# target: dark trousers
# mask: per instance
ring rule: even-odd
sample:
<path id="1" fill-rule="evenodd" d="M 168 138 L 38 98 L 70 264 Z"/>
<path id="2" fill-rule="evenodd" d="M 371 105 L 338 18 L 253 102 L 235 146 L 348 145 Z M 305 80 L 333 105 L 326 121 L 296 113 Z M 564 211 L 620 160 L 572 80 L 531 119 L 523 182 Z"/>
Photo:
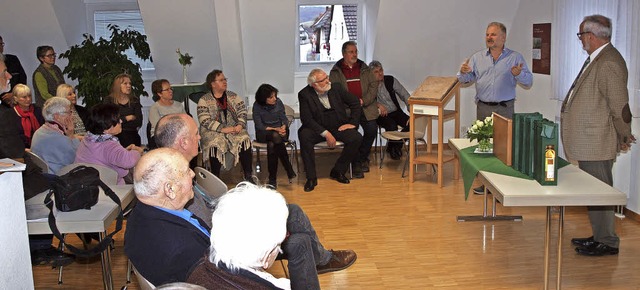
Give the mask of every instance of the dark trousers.
<path id="1" fill-rule="evenodd" d="M 137 131 L 124 131 L 124 130 L 119 134 L 117 136 L 120 144 L 125 148 L 132 144 L 136 146 L 141 146 L 141 138 Z"/>
<path id="2" fill-rule="evenodd" d="M 240 161 L 243 171 L 245 179 L 249 178 L 252 174 L 252 156 L 251 147 L 247 148 L 242 148 L 239 153 L 239 157 Z M 218 159 L 212 156 L 210 159 L 211 171 L 215 176 L 220 177 L 220 172 L 222 165 Z M 215 156 L 215 151 L 213 155 Z"/>
<path id="3" fill-rule="evenodd" d="M 389 113 L 385 116 L 380 116 L 377 120 L 377 124 L 381 127 L 385 129 L 385 131 L 397 131 L 398 126 L 402 127 L 402 132 L 408 132 L 410 128 L 409 127 L 408 122 L 410 118 L 401 110 L 396 110 L 396 111 Z M 401 141 L 388 141 L 387 150 L 390 151 L 396 148 L 402 148 L 403 142 Z"/>
<path id="4" fill-rule="evenodd" d="M 477 120 L 483 120 L 487 117 L 492 116 L 493 111 L 494 112 L 504 117 L 511 119 L 513 118 L 514 108 L 514 100 L 504 102 L 504 106 L 499 104 L 497 105 L 490 105 L 483 103 L 479 101 L 477 103 Z"/>
<path id="5" fill-rule="evenodd" d="M 363 113 L 360 124 L 363 129 L 363 133 L 362 142 L 359 148 L 358 153 L 358 157 L 355 161 L 362 162 L 369 161 L 369 156 L 371 151 L 371 147 L 373 144 L 377 136 L 377 130 L 378 126 L 377 125 L 376 120 L 372 120 L 368 121 Z"/>
<path id="6" fill-rule="evenodd" d="M 288 204 L 289 211 L 289 215 L 287 219 L 287 230 L 290 235 L 282 244 L 284 255 L 288 260 L 288 266 L 292 289 L 320 289 L 316 268 L 317 265 L 323 265 L 329 262 L 332 255 L 330 251 L 326 250 L 320 242 L 318 237 L 309 219 L 299 206 L 295 204 Z"/>
<path id="7" fill-rule="evenodd" d="M 344 131 L 330 130 L 331 134 L 339 141 L 343 142 L 345 144 L 340 156 L 332 169 L 343 174 L 347 171 L 349 164 L 357 158 L 358 150 L 362 142 L 362 135 L 355 129 L 349 129 Z M 298 131 L 298 135 L 300 142 L 302 157 L 307 179 L 317 179 L 316 169 L 314 145 L 318 143 L 326 140 L 325 138 L 306 127 L 301 127 Z"/>
<path id="8" fill-rule="evenodd" d="M 593 237 L 595 241 L 603 243 L 611 247 L 619 248 L 619 238 L 615 232 L 615 215 L 613 206 L 587 206 L 588 214 L 592 228 Z M 578 161 L 579 167 L 582 170 L 611 186 L 613 186 L 613 182 L 612 169 L 614 160 L 604 160 L 602 161 Z"/>
<path id="9" fill-rule="evenodd" d="M 263 143 L 267 143 L 267 156 L 269 176 L 269 180 L 272 181 L 277 180 L 278 162 L 279 159 L 287 172 L 288 177 L 291 177 L 295 174 L 292 167 L 286 148 L 285 143 L 288 139 L 288 130 L 286 136 L 282 136 L 275 131 L 268 131 L 263 134 L 257 134 L 257 141 Z"/>

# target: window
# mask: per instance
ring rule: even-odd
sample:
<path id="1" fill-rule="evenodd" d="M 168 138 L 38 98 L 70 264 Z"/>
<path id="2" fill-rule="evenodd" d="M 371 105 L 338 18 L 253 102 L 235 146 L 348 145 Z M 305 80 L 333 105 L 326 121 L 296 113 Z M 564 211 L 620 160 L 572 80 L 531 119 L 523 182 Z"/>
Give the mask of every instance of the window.
<path id="1" fill-rule="evenodd" d="M 364 42 L 362 25 L 361 6 L 358 0 L 343 1 L 339 1 L 335 3 L 322 4 L 329 1 L 298 0 L 298 15 L 297 28 L 298 34 L 296 38 L 296 42 L 298 46 L 297 55 L 297 62 L 300 68 L 314 66 L 324 63 L 332 63 L 342 58 L 341 48 L 343 43 L 347 41 L 353 41 Z M 363 48 L 359 47 L 362 53 Z"/>
<path id="2" fill-rule="evenodd" d="M 139 10 L 128 10 L 124 11 L 94 11 L 94 24 L 95 32 L 94 36 L 96 40 L 101 37 L 105 39 L 110 39 L 111 33 L 106 27 L 110 24 L 118 25 L 120 29 L 129 29 L 137 31 L 143 34 L 145 34 L 142 18 Z M 143 61 L 136 56 L 132 49 L 126 52 L 126 55 L 134 62 L 140 64 L 142 71 L 149 71 L 154 70 L 153 62 L 147 61 Z"/>

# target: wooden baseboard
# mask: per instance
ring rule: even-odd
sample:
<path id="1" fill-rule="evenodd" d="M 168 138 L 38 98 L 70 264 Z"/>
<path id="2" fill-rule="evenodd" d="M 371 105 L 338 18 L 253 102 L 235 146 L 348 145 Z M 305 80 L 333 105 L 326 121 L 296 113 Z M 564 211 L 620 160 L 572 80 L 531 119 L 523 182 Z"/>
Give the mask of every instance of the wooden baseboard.
<path id="1" fill-rule="evenodd" d="M 634 221 L 639 222 L 640 222 L 640 214 L 634 212 L 626 208 L 624 208 L 623 212 L 625 216 L 626 217 Z"/>

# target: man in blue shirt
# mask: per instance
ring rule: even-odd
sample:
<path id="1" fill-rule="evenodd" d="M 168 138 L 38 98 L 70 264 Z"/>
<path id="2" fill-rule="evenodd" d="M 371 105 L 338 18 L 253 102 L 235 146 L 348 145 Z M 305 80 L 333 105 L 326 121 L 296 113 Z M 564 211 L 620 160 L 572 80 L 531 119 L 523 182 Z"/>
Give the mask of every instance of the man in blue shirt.
<path id="1" fill-rule="evenodd" d="M 470 83 L 475 82 L 476 89 L 477 119 L 482 120 L 489 116 L 494 112 L 508 118 L 512 118 L 514 111 L 515 92 L 517 83 L 526 88 L 532 87 L 533 78 L 522 55 L 505 47 L 507 33 L 504 24 L 497 22 L 490 22 L 486 30 L 485 42 L 488 49 L 476 52 L 462 64 L 457 75 L 459 81 L 463 83 Z M 474 193 L 481 195 L 484 191 L 484 187 L 474 188 Z"/>

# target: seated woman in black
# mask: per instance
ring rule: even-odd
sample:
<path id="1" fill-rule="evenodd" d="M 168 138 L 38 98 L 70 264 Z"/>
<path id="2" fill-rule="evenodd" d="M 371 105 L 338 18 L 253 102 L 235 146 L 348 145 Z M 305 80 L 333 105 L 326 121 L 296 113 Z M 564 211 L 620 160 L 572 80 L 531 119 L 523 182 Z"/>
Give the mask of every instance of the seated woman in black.
<path id="1" fill-rule="evenodd" d="M 289 136 L 289 128 L 284 105 L 281 100 L 277 98 L 278 89 L 268 84 L 262 84 L 258 89 L 255 95 L 255 102 L 253 105 L 253 118 L 255 126 L 256 136 L 257 141 L 263 143 L 267 143 L 267 153 L 269 177 L 269 184 L 277 189 L 277 182 L 278 158 L 287 172 L 287 175 L 290 180 L 296 177 L 288 156 L 285 144 Z"/>

